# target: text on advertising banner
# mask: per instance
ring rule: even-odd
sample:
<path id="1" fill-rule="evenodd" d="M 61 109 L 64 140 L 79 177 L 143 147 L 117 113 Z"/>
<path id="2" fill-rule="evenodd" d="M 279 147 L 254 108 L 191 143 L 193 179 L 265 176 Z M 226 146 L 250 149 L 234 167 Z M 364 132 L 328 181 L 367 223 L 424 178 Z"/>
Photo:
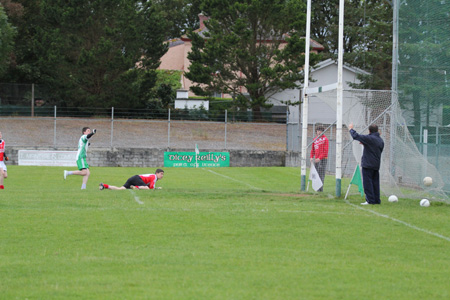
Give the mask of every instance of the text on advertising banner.
<path id="1" fill-rule="evenodd" d="M 197 154 L 194 152 L 164 152 L 164 167 L 189 167 L 193 168 L 198 167 L 230 167 L 230 161 L 229 152 L 200 152 Z"/>

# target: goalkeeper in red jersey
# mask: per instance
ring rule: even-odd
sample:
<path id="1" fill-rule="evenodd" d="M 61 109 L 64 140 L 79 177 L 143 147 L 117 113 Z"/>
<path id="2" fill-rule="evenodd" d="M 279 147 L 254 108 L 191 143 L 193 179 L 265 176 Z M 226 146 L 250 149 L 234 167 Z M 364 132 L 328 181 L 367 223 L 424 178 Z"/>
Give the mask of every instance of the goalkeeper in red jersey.
<path id="1" fill-rule="evenodd" d="M 161 169 L 157 169 L 155 174 L 149 174 L 135 175 L 129 178 L 123 186 L 119 187 L 102 183 L 99 184 L 99 190 L 107 189 L 114 190 L 137 189 L 161 189 L 154 187 L 157 181 L 162 179 L 164 175 L 164 171 Z"/>
<path id="2" fill-rule="evenodd" d="M 316 133 L 317 135 L 313 142 L 311 151 L 310 156 L 311 163 L 314 163 L 317 171 L 322 182 L 324 184 L 326 170 L 328 158 L 329 142 L 328 138 L 324 134 L 324 127 L 319 125 L 316 129 Z M 323 192 L 323 186 L 317 192 Z"/>

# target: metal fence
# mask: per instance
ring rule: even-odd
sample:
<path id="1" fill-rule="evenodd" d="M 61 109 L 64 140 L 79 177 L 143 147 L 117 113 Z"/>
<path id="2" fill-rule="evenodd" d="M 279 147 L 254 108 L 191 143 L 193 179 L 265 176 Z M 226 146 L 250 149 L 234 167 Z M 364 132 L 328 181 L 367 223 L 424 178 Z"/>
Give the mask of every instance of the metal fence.
<path id="1" fill-rule="evenodd" d="M 13 111 L 7 106 L 0 106 L 0 129 L 8 146 L 45 147 L 56 148 L 74 148 L 81 134 L 82 128 L 86 126 L 97 129 L 98 133 L 92 140 L 92 147 L 105 148 L 151 148 L 192 149 L 196 143 L 200 148 L 213 150 L 222 149 L 265 150 L 284 151 L 288 148 L 287 125 L 279 122 L 279 117 L 275 122 L 267 113 L 256 117 L 250 112 L 206 111 L 202 110 L 170 110 L 162 111 L 91 108 L 75 108 L 41 107 L 35 108 L 33 118 L 29 107 L 15 107 Z M 260 122 L 254 122 L 257 117 Z"/>

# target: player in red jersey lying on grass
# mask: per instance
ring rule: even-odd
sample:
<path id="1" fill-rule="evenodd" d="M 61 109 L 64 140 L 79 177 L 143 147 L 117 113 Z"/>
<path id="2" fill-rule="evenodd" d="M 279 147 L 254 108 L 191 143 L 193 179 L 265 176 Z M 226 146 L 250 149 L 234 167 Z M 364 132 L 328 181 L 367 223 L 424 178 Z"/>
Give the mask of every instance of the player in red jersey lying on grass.
<path id="1" fill-rule="evenodd" d="M 100 182 L 99 188 L 100 190 L 107 189 L 114 190 L 137 189 L 161 189 L 155 187 L 157 180 L 161 180 L 164 175 L 164 171 L 161 169 L 157 169 L 155 174 L 149 174 L 135 175 L 129 178 L 123 186 L 119 187 L 106 184 Z"/>

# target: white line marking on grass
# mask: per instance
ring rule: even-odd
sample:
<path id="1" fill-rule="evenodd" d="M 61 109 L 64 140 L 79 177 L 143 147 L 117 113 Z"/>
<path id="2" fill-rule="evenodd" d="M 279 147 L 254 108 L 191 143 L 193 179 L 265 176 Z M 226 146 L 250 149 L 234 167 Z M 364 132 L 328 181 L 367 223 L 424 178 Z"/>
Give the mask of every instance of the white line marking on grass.
<path id="1" fill-rule="evenodd" d="M 357 205 L 351 203 L 347 200 L 344 200 L 346 203 L 361 210 L 369 212 L 381 217 L 388 219 L 392 221 L 397 222 L 404 225 L 408 227 L 437 237 L 445 240 L 450 241 L 450 237 L 447 237 L 437 233 L 421 228 L 411 224 L 405 222 L 377 212 L 369 209 L 366 209 Z"/>
<path id="2" fill-rule="evenodd" d="M 207 171 L 220 176 L 228 179 L 245 185 L 253 189 L 258 190 L 262 190 L 262 189 L 255 187 L 249 184 L 239 180 L 233 178 L 219 173 L 213 171 L 208 169 L 209 170 L 201 169 Z"/>
<path id="3" fill-rule="evenodd" d="M 135 191 L 131 189 L 132 190 L 130 190 L 134 198 L 134 199 L 137 203 L 142 205 L 143 204 L 145 203 L 141 201 L 140 201 L 139 197 L 136 195 Z"/>
<path id="4" fill-rule="evenodd" d="M 303 210 L 302 210 L 280 210 L 276 212 L 285 213 L 304 213 L 309 214 L 313 213 L 320 214 L 329 214 L 346 215 L 354 215 L 344 212 L 324 211 Z"/>

